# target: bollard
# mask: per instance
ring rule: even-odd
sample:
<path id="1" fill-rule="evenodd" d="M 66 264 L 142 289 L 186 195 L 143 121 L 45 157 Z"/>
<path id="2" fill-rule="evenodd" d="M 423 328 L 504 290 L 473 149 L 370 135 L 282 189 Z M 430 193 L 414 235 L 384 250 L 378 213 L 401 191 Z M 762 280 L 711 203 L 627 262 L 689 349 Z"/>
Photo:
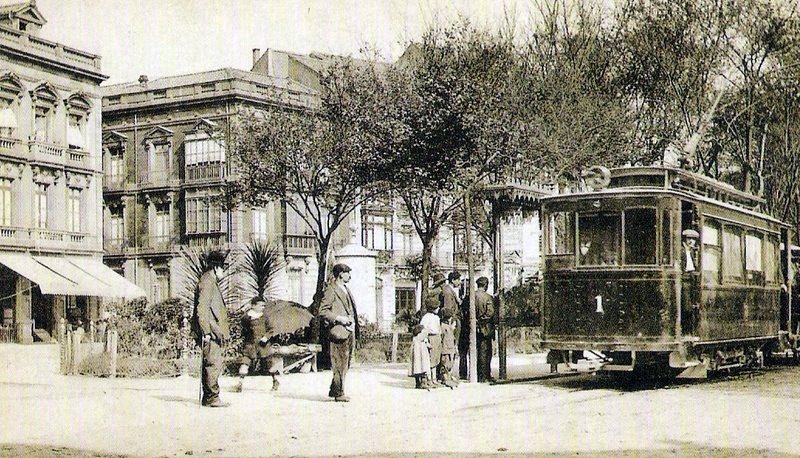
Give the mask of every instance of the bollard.
<path id="1" fill-rule="evenodd" d="M 399 338 L 398 333 L 395 329 L 392 333 L 391 360 L 392 364 L 397 362 L 397 356 L 398 344 Z"/>
<path id="2" fill-rule="evenodd" d="M 110 371 L 109 375 L 112 379 L 116 377 L 117 363 L 117 352 L 118 334 L 116 330 L 108 331 L 109 350 L 110 356 Z"/>
<path id="3" fill-rule="evenodd" d="M 62 347 L 62 365 L 61 370 L 62 374 L 68 375 L 70 370 L 71 365 L 72 347 L 72 330 L 67 330 L 61 343 Z"/>

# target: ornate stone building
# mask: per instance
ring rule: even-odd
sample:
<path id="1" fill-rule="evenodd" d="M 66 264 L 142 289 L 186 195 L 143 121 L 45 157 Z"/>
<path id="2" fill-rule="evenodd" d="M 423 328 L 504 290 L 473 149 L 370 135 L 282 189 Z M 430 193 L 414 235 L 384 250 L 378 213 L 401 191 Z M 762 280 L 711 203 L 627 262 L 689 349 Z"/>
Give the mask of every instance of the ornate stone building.
<path id="1" fill-rule="evenodd" d="M 100 57 L 40 38 L 39 33 L 46 20 L 32 1 L 0 7 L 0 305 L 1 315 L 0 340 L 26 342 L 51 339 L 62 320 L 86 323 L 97 319 L 99 296 L 135 296 L 139 290 L 102 265 L 102 234 L 101 97 L 99 85 L 106 77 L 100 71 Z"/>
<path id="2" fill-rule="evenodd" d="M 136 82 L 103 87 L 103 148 L 106 262 L 147 291 L 150 301 L 158 301 L 177 295 L 183 287 L 179 253 L 182 246 L 222 246 L 230 249 L 255 238 L 278 242 L 288 263 L 279 281 L 282 297 L 310 305 L 316 282 L 315 241 L 299 216 L 277 202 L 265 208 L 241 208 L 228 213 L 213 201 L 231 168 L 222 143 L 211 136 L 214 131 L 222 133 L 243 110 L 266 109 L 286 104 L 300 108 L 312 106 L 319 89 L 319 72 L 335 57 L 322 54 L 300 55 L 278 51 L 254 49 L 252 70 L 225 69 L 149 80 L 145 75 Z M 352 264 L 356 272 L 350 286 L 358 297 L 359 313 L 388 330 L 398 313 L 419 307 L 419 286 L 411 277 L 408 261 L 421 253 L 421 244 L 400 203 L 365 205 L 356 212 L 335 238 L 333 256 Z M 510 280 L 538 270 L 538 223 L 518 220 L 505 244 L 512 260 L 507 267 Z M 434 249 L 435 264 L 442 270 L 466 270 L 466 250 L 462 234 L 445 227 Z M 491 277 L 491 256 L 487 246 L 477 243 L 475 250 L 483 272 Z"/>

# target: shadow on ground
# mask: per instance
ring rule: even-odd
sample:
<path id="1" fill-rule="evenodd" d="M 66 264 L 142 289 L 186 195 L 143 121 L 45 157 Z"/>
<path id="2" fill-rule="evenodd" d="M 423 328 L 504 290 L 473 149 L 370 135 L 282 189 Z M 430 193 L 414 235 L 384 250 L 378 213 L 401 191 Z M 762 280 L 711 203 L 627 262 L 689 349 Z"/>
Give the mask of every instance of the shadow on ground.
<path id="1" fill-rule="evenodd" d="M 2 444 L 0 447 L 0 456 L 5 457 L 77 457 L 85 458 L 106 457 L 116 458 L 129 457 L 130 455 L 111 454 L 79 449 L 64 447 L 41 445 L 13 444 Z"/>
<path id="2" fill-rule="evenodd" d="M 685 457 L 723 458 L 732 457 L 762 457 L 767 456 L 775 458 L 783 458 L 796 457 L 797 455 L 782 453 L 767 449 L 742 449 L 723 447 L 717 447 L 681 442 L 664 443 L 664 448 L 655 450 L 646 449 L 609 450 L 597 452 L 578 451 L 554 453 L 517 453 L 501 448 L 494 453 L 407 453 L 388 453 L 353 455 L 349 456 L 368 457 L 425 457 L 429 456 L 460 457 L 473 457 L 496 456 L 506 458 L 528 457 L 543 458 L 565 458 L 569 457 L 592 458 L 605 458 L 611 456 L 615 458 L 638 458 L 645 457 L 652 458 Z"/>

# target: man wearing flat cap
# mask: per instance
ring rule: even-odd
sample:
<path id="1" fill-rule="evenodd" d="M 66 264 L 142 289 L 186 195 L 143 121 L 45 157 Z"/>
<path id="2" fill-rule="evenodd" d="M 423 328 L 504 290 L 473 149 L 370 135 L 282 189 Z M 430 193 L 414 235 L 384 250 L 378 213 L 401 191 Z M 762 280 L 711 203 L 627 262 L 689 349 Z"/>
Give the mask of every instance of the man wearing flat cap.
<path id="1" fill-rule="evenodd" d="M 355 345 L 355 341 L 359 336 L 359 326 L 356 306 L 351 293 L 347 285 L 351 277 L 351 269 L 347 264 L 339 263 L 333 266 L 333 281 L 326 287 L 319 309 L 319 317 L 323 319 L 329 331 L 331 368 L 333 376 L 328 395 L 338 402 L 349 402 L 349 397 L 345 395 L 345 382 L 346 374 L 350 366 Z"/>
<path id="2" fill-rule="evenodd" d="M 682 319 L 682 331 L 688 334 L 695 334 L 700 320 L 699 297 L 699 282 L 698 255 L 700 234 L 694 229 L 689 228 L 682 231 L 683 259 L 683 263 L 684 271 L 682 277 L 682 309 L 681 313 Z"/>
<path id="3" fill-rule="evenodd" d="M 223 357 L 222 346 L 230 337 L 228 318 L 228 313 L 219 284 L 219 277 L 225 262 L 226 255 L 219 251 L 212 251 L 206 258 L 205 270 L 201 276 L 196 290 L 192 328 L 202 350 L 202 369 L 201 373 L 202 393 L 201 402 L 203 406 L 212 407 L 225 407 L 229 405 L 219 399 L 220 390 L 218 380 L 223 368 Z"/>

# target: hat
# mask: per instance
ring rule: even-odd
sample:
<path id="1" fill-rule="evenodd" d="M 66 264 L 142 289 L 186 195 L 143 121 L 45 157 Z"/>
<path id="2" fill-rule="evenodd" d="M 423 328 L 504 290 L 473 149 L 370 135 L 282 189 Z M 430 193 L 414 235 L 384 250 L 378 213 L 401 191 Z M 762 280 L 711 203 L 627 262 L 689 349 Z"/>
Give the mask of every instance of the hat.
<path id="1" fill-rule="evenodd" d="M 340 274 L 346 272 L 350 272 L 351 268 L 346 264 L 342 263 L 338 263 L 333 266 L 332 272 L 334 277 L 338 278 Z"/>
<path id="2" fill-rule="evenodd" d="M 227 257 L 226 254 L 221 251 L 217 250 L 212 250 L 214 251 L 209 252 L 206 258 L 207 265 L 212 266 L 223 266 Z"/>
<path id="3" fill-rule="evenodd" d="M 692 229 L 687 229 L 682 231 L 682 236 L 688 238 L 692 238 L 699 239 L 700 235 L 699 234 L 696 230 Z"/>
<path id="4" fill-rule="evenodd" d="M 436 272 L 433 276 L 433 286 L 437 286 L 445 282 L 445 277 L 442 273 L 438 272 Z"/>
<path id="5" fill-rule="evenodd" d="M 450 281 L 457 280 L 461 278 L 461 274 L 459 272 L 455 271 L 448 273 L 448 281 Z"/>

